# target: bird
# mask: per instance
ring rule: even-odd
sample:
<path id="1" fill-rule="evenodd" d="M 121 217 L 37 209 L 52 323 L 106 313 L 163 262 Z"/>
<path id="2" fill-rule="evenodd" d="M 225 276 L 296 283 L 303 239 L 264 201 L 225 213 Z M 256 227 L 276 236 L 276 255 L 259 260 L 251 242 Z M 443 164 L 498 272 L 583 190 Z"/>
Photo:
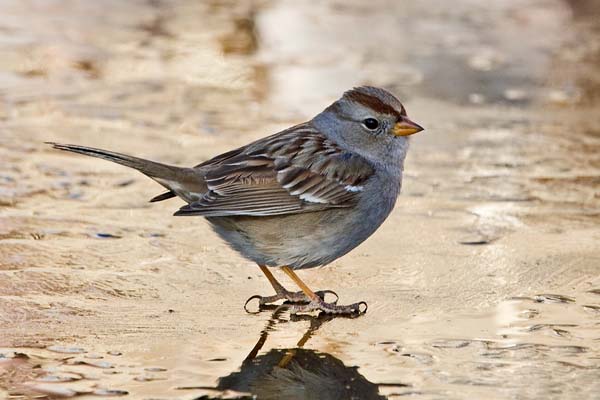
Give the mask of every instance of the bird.
<path id="1" fill-rule="evenodd" d="M 260 306 L 283 300 L 291 304 L 290 313 L 362 314 L 367 310 L 367 303 L 362 301 L 347 305 L 337 305 L 338 295 L 330 290 L 313 292 L 294 271 L 327 265 L 355 248 L 375 232 L 391 213 L 401 190 L 404 163 L 409 146 L 409 136 L 424 130 L 422 126 L 409 119 L 405 108 L 395 96 L 385 89 L 369 86 L 359 86 L 344 92 L 342 96 L 310 120 L 216 156 L 193 167 L 178 167 L 115 152 L 85 146 L 47 142 L 56 149 L 72 152 L 103 159 L 135 169 L 162 185 L 166 191 L 152 198 L 150 203 L 178 197 L 186 203 L 175 212 L 175 216 L 203 216 L 218 236 L 243 257 L 257 264 L 276 292 L 273 296 L 253 296 L 245 303 L 257 298 Z M 284 272 L 302 290 L 290 292 L 272 275 L 275 268 Z M 337 298 L 331 302 L 324 301 L 327 293 L 333 293 Z"/>

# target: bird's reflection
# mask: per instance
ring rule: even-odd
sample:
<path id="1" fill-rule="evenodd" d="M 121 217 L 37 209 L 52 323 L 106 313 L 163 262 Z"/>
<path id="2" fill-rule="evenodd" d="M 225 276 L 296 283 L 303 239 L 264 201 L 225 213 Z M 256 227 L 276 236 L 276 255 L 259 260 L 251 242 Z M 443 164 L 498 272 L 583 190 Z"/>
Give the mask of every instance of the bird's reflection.
<path id="1" fill-rule="evenodd" d="M 259 355 L 277 322 L 287 322 L 282 319 L 286 307 L 272 307 L 274 311 L 259 339 L 242 364 L 239 371 L 220 378 L 216 389 L 222 391 L 229 390 L 250 393 L 258 399 L 386 399 L 379 394 L 378 385 L 369 381 L 357 371 L 358 367 L 344 365 L 342 361 L 332 355 L 304 348 L 308 341 L 323 324 L 335 318 L 352 318 L 338 316 L 322 315 L 318 317 L 300 316 L 291 316 L 289 321 L 310 320 L 310 326 L 297 343 L 297 347 L 288 349 L 272 349 L 266 353 Z"/>

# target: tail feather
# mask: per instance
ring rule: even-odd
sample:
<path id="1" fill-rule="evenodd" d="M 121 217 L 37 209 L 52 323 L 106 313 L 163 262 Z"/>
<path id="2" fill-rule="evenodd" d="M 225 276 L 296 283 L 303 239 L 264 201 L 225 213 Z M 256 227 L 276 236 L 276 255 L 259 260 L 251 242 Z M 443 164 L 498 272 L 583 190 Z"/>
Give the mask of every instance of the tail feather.
<path id="1" fill-rule="evenodd" d="M 169 199 L 177 196 L 176 195 L 173 191 L 170 190 L 154 197 L 149 201 L 152 202 L 157 202 Z"/>
<path id="2" fill-rule="evenodd" d="M 173 177 L 175 170 L 180 168 L 171 166 L 131 156 L 123 154 L 95 148 L 83 146 L 50 142 L 45 143 L 52 145 L 53 148 L 99 158 L 114 162 L 137 170 L 152 178 L 159 178 L 168 179 Z"/>
<path id="3" fill-rule="evenodd" d="M 68 144 L 63 144 L 52 142 L 45 142 L 54 148 L 99 158 L 120 164 L 137 170 L 151 178 L 169 190 L 169 191 L 153 198 L 151 202 L 162 201 L 177 196 L 184 198 L 187 202 L 189 192 L 203 190 L 203 183 L 201 178 L 194 173 L 191 169 L 172 166 L 115 152 L 90 147 Z"/>

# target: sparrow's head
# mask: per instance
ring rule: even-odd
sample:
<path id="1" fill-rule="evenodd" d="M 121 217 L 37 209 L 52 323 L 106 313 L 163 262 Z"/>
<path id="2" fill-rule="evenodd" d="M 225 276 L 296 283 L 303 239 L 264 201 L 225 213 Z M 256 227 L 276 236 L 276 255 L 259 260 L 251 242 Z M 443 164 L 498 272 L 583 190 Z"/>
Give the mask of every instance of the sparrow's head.
<path id="1" fill-rule="evenodd" d="M 407 136 L 414 134 L 425 129 L 409 119 L 404 107 L 397 98 L 384 89 L 367 86 L 361 86 L 348 91 L 339 99 L 313 120 L 319 129 L 336 141 L 347 145 L 366 157 L 390 161 L 399 157 L 403 160 L 407 149 Z"/>

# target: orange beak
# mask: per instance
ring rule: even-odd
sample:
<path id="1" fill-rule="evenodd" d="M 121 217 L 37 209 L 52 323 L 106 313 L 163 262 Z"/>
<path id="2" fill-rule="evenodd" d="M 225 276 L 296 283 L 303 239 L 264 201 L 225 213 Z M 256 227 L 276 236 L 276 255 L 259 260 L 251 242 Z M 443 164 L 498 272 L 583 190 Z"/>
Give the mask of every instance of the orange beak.
<path id="1" fill-rule="evenodd" d="M 396 136 L 408 136 L 424 130 L 424 128 L 412 121 L 406 117 L 402 117 L 402 119 L 393 126 L 392 133 Z"/>

